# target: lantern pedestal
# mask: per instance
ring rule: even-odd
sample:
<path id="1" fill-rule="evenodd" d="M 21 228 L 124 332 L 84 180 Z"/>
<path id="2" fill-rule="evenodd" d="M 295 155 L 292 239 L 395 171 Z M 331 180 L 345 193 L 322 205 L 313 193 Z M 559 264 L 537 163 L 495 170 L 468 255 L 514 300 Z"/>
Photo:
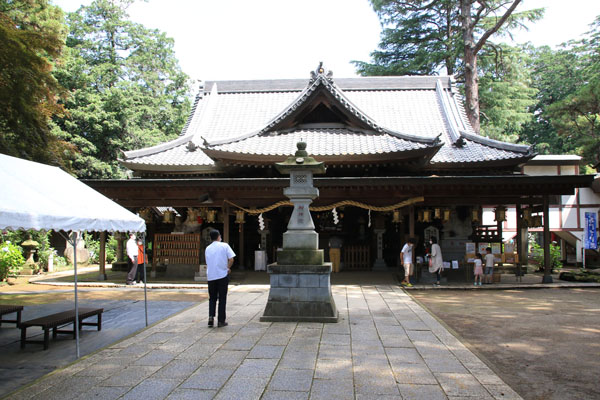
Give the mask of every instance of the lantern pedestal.
<path id="1" fill-rule="evenodd" d="M 316 161 L 305 152 L 306 143 L 299 142 L 297 151 L 293 157 L 289 157 L 285 162 L 276 164 L 277 169 L 282 173 L 290 173 L 290 186 L 283 191 L 295 206 L 286 231 L 283 235 L 283 248 L 277 252 L 277 262 L 268 266 L 267 271 L 270 275 L 270 288 L 269 297 L 261 321 L 270 322 L 337 322 L 339 317 L 331 291 L 330 276 L 332 270 L 331 263 L 324 263 L 323 249 L 318 249 L 318 235 L 314 230 L 314 225 L 309 210 L 309 205 L 318 195 L 318 189 L 314 188 L 312 179 L 313 173 L 324 173 L 325 169 L 322 163 Z"/>

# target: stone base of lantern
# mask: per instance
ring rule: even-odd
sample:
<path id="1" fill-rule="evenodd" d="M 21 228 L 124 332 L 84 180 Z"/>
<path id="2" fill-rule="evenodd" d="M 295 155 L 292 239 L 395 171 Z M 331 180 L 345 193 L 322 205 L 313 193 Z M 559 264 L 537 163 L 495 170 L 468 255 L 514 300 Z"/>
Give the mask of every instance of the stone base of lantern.
<path id="1" fill-rule="evenodd" d="M 282 249 L 277 251 L 277 260 L 279 266 L 299 265 L 314 266 L 318 267 L 324 264 L 324 251 L 321 249 L 310 250 L 312 249 Z"/>
<path id="2" fill-rule="evenodd" d="M 271 287 L 267 304 L 263 316 L 259 319 L 264 322 L 310 322 L 333 323 L 337 322 L 339 317 L 331 291 L 330 277 L 331 271 L 331 263 L 324 263 L 320 265 L 280 265 L 276 263 L 268 266 Z"/>

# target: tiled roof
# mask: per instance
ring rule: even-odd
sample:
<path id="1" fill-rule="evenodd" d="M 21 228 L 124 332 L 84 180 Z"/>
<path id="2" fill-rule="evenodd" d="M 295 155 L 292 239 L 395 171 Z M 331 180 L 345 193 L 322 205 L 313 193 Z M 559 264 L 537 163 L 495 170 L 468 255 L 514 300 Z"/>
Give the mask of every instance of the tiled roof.
<path id="1" fill-rule="evenodd" d="M 254 136 L 240 141 L 236 141 L 215 146 L 211 146 L 211 150 L 234 153 L 249 153 L 263 155 L 286 157 L 290 155 L 290 149 L 294 149 L 299 141 L 305 141 L 312 157 L 338 155 L 345 156 L 393 153 L 428 148 L 426 144 L 411 141 L 384 133 L 380 134 L 374 134 L 355 131 L 347 129 L 333 128 L 331 129 L 302 129 L 286 132 L 261 135 Z"/>
<path id="2" fill-rule="evenodd" d="M 311 80 L 280 80 L 208 82 L 197 96 L 192 113 L 180 137 L 173 141 L 150 148 L 125 153 L 124 165 L 135 170 L 215 170 L 215 162 L 204 153 L 225 152 L 243 155 L 246 160 L 249 155 L 262 156 L 289 155 L 295 151 L 295 143 L 300 138 L 308 142 L 308 150 L 311 155 L 339 156 L 395 153 L 443 145 L 431 160 L 431 164 L 443 167 L 458 164 L 531 158 L 530 147 L 499 142 L 476 134 L 468 123 L 461 99 L 454 90 L 449 77 L 379 77 L 340 79 L 314 73 Z M 342 109 L 365 124 L 366 130 L 354 129 L 348 127 L 332 129 L 306 128 L 299 126 L 284 131 L 277 126 L 281 121 L 294 115 L 297 108 L 301 108 L 319 79 Z"/>

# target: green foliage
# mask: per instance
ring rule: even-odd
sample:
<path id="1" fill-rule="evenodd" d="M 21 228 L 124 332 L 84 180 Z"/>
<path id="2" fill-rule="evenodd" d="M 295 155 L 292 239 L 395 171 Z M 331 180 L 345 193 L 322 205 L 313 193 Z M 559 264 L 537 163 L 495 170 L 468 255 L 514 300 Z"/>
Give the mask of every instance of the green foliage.
<path id="1" fill-rule="evenodd" d="M 174 42 L 163 33 L 129 21 L 126 9 L 133 1 L 94 0 L 89 6 L 83 6 L 76 12 L 68 15 L 69 32 L 63 65 L 55 71 L 56 78 L 72 93 L 64 105 L 70 114 L 68 118 L 55 118 L 54 133 L 78 147 L 79 152 L 72 154 L 72 161 L 79 177 L 92 178 L 123 178 L 125 172 L 118 162 L 120 152 L 155 145 L 178 136 L 191 107 L 188 95 L 188 78 L 179 68 L 173 49 Z"/>
<path id="2" fill-rule="evenodd" d="M 98 263 L 100 259 L 99 260 L 100 248 L 100 241 L 94 238 L 94 234 L 86 232 L 84 232 L 83 235 L 86 247 L 90 252 L 90 263 Z M 105 249 L 105 257 L 107 263 L 111 263 L 115 260 L 116 256 L 117 248 L 117 241 L 115 237 L 111 235 L 109 235 L 106 242 Z"/>
<path id="3" fill-rule="evenodd" d="M 563 265 L 561 259 L 561 251 L 559 246 L 551 242 L 550 246 L 550 250 L 551 264 L 552 270 L 558 270 L 562 269 Z M 544 271 L 544 249 L 537 242 L 533 241 L 531 244 L 531 250 L 534 260 L 538 263 L 538 267 L 540 271 Z"/>
<path id="4" fill-rule="evenodd" d="M 521 136 L 522 140 L 536 144 L 536 150 L 542 154 L 555 153 L 569 153 L 582 155 L 586 163 L 594 164 L 600 161 L 600 17 L 598 17 L 585 37 L 578 41 L 566 42 L 558 51 L 545 47 L 531 50 L 534 85 L 538 90 L 537 102 L 532 110 L 535 116 L 534 121 L 526 126 Z"/>
<path id="5" fill-rule="evenodd" d="M 108 237 L 108 238 L 106 246 L 106 262 L 109 263 L 116 261 L 117 249 L 118 242 L 115 237 L 112 235 Z"/>
<path id="6" fill-rule="evenodd" d="M 533 116 L 528 109 L 535 103 L 535 97 L 537 90 L 531 87 L 531 77 L 527 65 L 528 59 L 527 54 L 522 48 L 505 45 L 494 45 L 482 52 L 479 58 L 480 73 L 479 84 L 479 95 L 482 118 L 481 130 L 485 135 L 494 139 L 510 142 L 517 142 L 524 124 L 532 120 Z"/>
<path id="7" fill-rule="evenodd" d="M 15 231 L 5 231 L 1 233 L 2 240 L 11 242 L 19 245 L 30 238 L 39 243 L 36 254 L 38 261 L 44 265 L 47 265 L 47 255 L 55 249 L 50 247 L 50 241 L 51 231 L 39 230 L 41 231 L 31 230 L 19 230 Z M 27 255 L 23 253 L 23 257 Z"/>
<path id="8" fill-rule="evenodd" d="M 518 4 L 520 0 L 509 1 L 495 0 L 480 2 L 469 0 L 452 1 L 448 0 L 433 1 L 419 0 L 370 0 L 380 19 L 383 28 L 378 51 L 371 52 L 372 62 L 353 61 L 361 75 L 373 75 L 436 74 L 443 70 L 450 75 L 454 75 L 464 85 L 468 116 L 475 130 L 479 129 L 479 99 L 483 100 L 481 110 L 485 118 L 483 131 L 495 138 L 515 140 L 522 125 L 529 118 L 526 111 L 533 93 L 528 86 L 528 79 L 515 71 L 519 60 L 514 57 L 505 57 L 505 61 L 511 61 L 503 68 L 504 74 L 491 74 L 490 61 L 483 61 L 483 72 L 479 70 L 479 57 L 483 53 L 491 54 L 500 46 L 493 46 L 490 37 L 508 35 L 516 29 L 526 28 L 524 24 L 538 20 L 543 16 L 543 9 L 516 12 L 511 6 Z M 483 87 L 478 89 L 478 75 Z"/>
<path id="9" fill-rule="evenodd" d="M 66 30 L 62 21 L 62 11 L 45 0 L 0 0 L 0 152 L 31 160 L 61 165 L 64 161 L 64 153 L 69 147 L 52 134 L 48 124 L 52 116 L 63 114 L 63 108 L 58 102 L 58 98 L 63 95 L 64 91 L 52 74 L 53 64 L 61 54 Z"/>
<path id="10" fill-rule="evenodd" d="M 371 0 L 372 6 L 379 16 L 382 26 L 381 40 L 378 49 L 371 53 L 372 63 L 353 61 L 361 75 L 415 75 L 434 74 L 444 67 L 448 75 L 454 74 L 460 67 L 460 54 L 462 50 L 462 38 L 459 23 L 459 10 L 454 1 L 444 0 L 435 2 L 415 1 Z M 427 2 L 430 6 L 424 7 Z"/>
<path id="11" fill-rule="evenodd" d="M 88 262 L 91 263 L 98 263 L 99 259 L 99 253 L 100 245 L 99 240 L 95 240 L 92 233 L 84 232 L 83 237 L 85 243 L 85 247 L 87 248 L 90 253 L 90 258 Z"/>
<path id="12" fill-rule="evenodd" d="M 17 275 L 25 261 L 25 259 L 22 254 L 22 250 L 20 246 L 14 244 L 9 241 L 0 243 L 0 280 L 6 279 L 8 275 Z"/>

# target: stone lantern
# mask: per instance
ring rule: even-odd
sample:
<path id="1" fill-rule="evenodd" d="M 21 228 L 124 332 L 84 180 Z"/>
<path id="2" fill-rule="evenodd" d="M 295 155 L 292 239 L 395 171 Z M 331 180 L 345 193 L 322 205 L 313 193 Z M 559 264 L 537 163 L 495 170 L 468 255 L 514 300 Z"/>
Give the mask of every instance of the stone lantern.
<path id="1" fill-rule="evenodd" d="M 34 254 L 35 254 L 38 247 L 39 247 L 39 243 L 31 238 L 31 236 L 29 236 L 29 238 L 21 244 L 21 246 L 27 253 L 26 260 L 26 264 L 35 264 L 34 258 Z"/>
<path id="2" fill-rule="evenodd" d="M 330 279 L 331 263 L 324 263 L 324 251 L 318 248 L 318 236 L 309 211 L 310 204 L 320 193 L 313 185 L 313 175 L 326 173 L 324 165 L 308 155 L 305 142 L 298 142 L 295 155 L 287 158 L 284 162 L 275 164 L 281 174 L 290 174 L 290 187 L 284 189 L 284 193 L 290 200 L 295 205 L 286 230 L 283 236 L 283 248 L 277 252 L 277 262 L 268 266 L 267 270 L 270 275 L 271 286 L 268 301 L 261 321 L 275 322 L 279 321 L 338 322 L 338 313 L 331 292 Z"/>

